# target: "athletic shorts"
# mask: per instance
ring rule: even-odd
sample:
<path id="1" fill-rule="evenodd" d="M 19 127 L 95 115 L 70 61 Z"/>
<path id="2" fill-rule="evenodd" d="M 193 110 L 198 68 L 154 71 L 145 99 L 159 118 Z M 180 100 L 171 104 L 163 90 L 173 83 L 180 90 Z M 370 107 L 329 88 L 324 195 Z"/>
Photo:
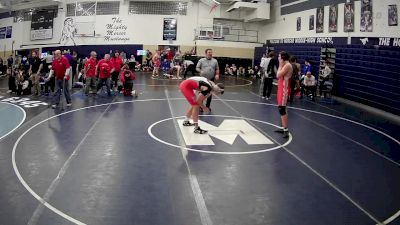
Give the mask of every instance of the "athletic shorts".
<path id="1" fill-rule="evenodd" d="M 195 89 L 196 90 L 197 90 L 199 86 L 197 81 L 192 80 L 184 80 L 180 85 L 180 89 L 182 93 L 188 101 L 192 106 L 198 105 L 196 101 Z"/>
<path id="2" fill-rule="evenodd" d="M 289 80 L 285 80 L 281 79 L 278 81 L 277 98 L 277 102 L 279 106 L 286 106 L 287 104 L 288 98 L 290 95 L 291 90 L 290 87 Z"/>

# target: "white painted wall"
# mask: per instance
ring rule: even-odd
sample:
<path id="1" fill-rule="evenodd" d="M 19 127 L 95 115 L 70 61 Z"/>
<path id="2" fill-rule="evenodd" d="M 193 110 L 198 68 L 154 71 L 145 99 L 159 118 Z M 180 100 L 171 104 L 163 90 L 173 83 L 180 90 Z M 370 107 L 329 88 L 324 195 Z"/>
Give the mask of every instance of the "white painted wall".
<path id="1" fill-rule="evenodd" d="M 95 21 L 95 26 L 96 34 L 101 36 L 95 37 L 76 37 L 74 38 L 77 45 L 121 44 L 165 45 L 171 44 L 185 46 L 194 46 L 194 36 L 196 27 L 212 27 L 214 17 L 221 14 L 221 7 L 210 13 L 211 7 L 199 1 L 188 1 L 188 11 L 186 16 L 143 15 L 128 15 L 128 11 L 129 1 L 121 0 L 120 13 L 118 16 L 128 28 L 127 31 L 127 37 L 129 37 L 129 41 L 104 41 L 104 36 L 106 33 L 106 24 L 112 22 L 112 18 L 117 16 L 111 15 L 87 17 L 72 17 L 76 22 Z M 62 3 L 59 7 L 64 9 L 59 10 L 58 16 L 54 21 L 53 38 L 49 40 L 42 40 L 30 41 L 30 31 L 31 21 L 16 23 L 13 22 L 13 18 L 0 19 L 0 27 L 5 26 L 13 26 L 12 39 L 0 40 L 0 52 L 5 45 L 7 51 L 11 51 L 12 40 L 15 41 L 14 49 L 27 49 L 44 47 L 40 44 L 48 44 L 45 46 L 58 46 L 61 37 L 66 11 L 66 4 L 75 1 L 67 0 Z M 177 18 L 178 27 L 177 34 L 177 40 L 172 42 L 162 40 L 163 18 Z M 256 22 L 245 27 L 256 30 L 260 27 Z M 230 47 L 235 47 L 236 43 L 229 42 L 222 44 Z M 251 44 L 251 48 L 260 45 Z M 62 45 L 73 45 L 71 42 Z M 222 42 L 217 42 L 219 47 Z M 210 42 L 198 42 L 205 44 Z"/>
<path id="2" fill-rule="evenodd" d="M 316 30 L 309 30 L 309 19 L 310 15 L 315 15 L 315 21 L 316 19 L 316 9 L 280 16 L 280 8 L 279 1 L 274 1 L 274 7 L 271 11 L 272 16 L 272 20 L 262 26 L 260 30 L 260 41 L 265 43 L 265 40 L 272 39 L 306 37 L 384 37 L 400 37 L 400 27 L 396 26 L 388 27 L 388 5 L 397 4 L 398 9 L 400 10 L 400 0 L 375 0 L 373 3 L 373 12 L 374 16 L 373 23 L 373 32 L 360 32 L 361 2 L 356 0 L 355 5 L 355 31 L 348 33 L 343 32 L 344 22 L 344 4 L 339 4 L 338 11 L 338 32 L 334 33 L 329 33 L 329 6 L 325 7 L 324 33 L 316 33 Z M 298 17 L 301 17 L 302 22 L 301 31 L 296 31 L 296 22 Z"/>

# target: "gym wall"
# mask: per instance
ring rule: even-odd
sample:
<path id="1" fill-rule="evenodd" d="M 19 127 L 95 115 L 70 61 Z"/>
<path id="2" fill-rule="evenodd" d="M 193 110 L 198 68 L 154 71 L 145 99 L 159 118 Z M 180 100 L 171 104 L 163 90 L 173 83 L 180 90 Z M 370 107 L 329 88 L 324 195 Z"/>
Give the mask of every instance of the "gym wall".
<path id="1" fill-rule="evenodd" d="M 45 40 L 40 40 L 32 41 L 30 35 L 31 21 L 17 22 L 15 24 L 12 17 L 0 19 L 0 27 L 5 26 L 12 26 L 13 30 L 12 39 L 4 39 L 0 40 L 0 52 L 4 46 L 7 52 L 12 50 L 12 40 L 14 40 L 14 50 L 74 45 L 73 41 L 78 45 L 143 45 L 144 49 L 148 49 L 154 51 L 158 45 L 180 45 L 182 53 L 191 49 L 195 46 L 194 36 L 196 27 L 213 27 L 213 18 L 220 16 L 220 9 L 214 12 L 210 12 L 210 6 L 206 5 L 200 1 L 187 1 L 187 15 L 157 15 L 129 14 L 129 1 L 120 1 L 119 15 L 106 15 L 86 16 L 66 17 L 67 4 L 76 2 L 70 0 L 62 2 L 59 7 L 58 16 L 54 19 L 53 38 Z M 263 45 L 255 43 L 248 43 L 217 41 L 197 41 L 198 54 L 203 54 L 202 50 L 209 47 L 214 48 L 216 56 L 227 57 L 252 58 L 254 54 L 254 48 Z M 64 26 L 64 22 L 66 18 L 72 18 L 74 24 L 87 23 L 94 23 L 95 37 L 75 37 L 66 41 L 61 39 Z M 163 40 L 163 22 L 164 18 L 177 18 L 177 40 L 173 41 Z M 118 40 L 113 37 L 107 39 L 107 26 L 114 23 L 114 25 L 126 27 L 126 31 L 122 29 L 123 34 L 118 36 Z M 257 30 L 259 26 L 257 22 L 248 26 Z"/>
<path id="2" fill-rule="evenodd" d="M 398 9 L 400 6 L 399 0 L 373 0 L 373 32 L 360 32 L 361 6 L 361 1 L 354 1 L 355 8 L 354 11 L 355 15 L 354 32 L 344 32 L 344 3 L 338 4 L 338 23 L 337 32 L 329 33 L 329 6 L 324 7 L 324 33 L 316 33 L 315 24 L 314 25 L 314 30 L 309 30 L 309 19 L 311 15 L 314 15 L 314 23 L 316 20 L 316 8 L 284 15 L 281 15 L 281 8 L 280 1 L 275 1 L 272 3 L 271 20 L 266 24 L 262 26 L 260 30 L 262 34 L 260 34 L 262 40 L 286 38 L 311 37 L 400 37 L 400 30 L 399 26 L 388 26 L 388 5 L 397 4 Z M 296 31 L 297 18 L 301 17 L 301 31 Z M 281 1 L 284 2 L 296 2 L 294 1 Z M 329 4 L 330 1 L 323 1 Z M 298 10 L 302 10 L 301 6 Z"/>

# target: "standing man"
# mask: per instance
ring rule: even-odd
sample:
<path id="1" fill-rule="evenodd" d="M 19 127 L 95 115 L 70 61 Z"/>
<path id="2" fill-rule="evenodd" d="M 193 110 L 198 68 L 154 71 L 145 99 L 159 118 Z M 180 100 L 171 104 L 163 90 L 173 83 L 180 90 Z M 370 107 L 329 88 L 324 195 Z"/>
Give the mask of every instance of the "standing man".
<path id="1" fill-rule="evenodd" d="M 111 60 L 110 59 L 110 54 L 105 54 L 104 59 L 100 60 L 98 63 L 97 67 L 99 71 L 99 79 L 97 87 L 97 91 L 101 89 L 104 84 L 107 88 L 108 97 L 109 96 L 111 96 L 111 90 L 110 81 L 111 73 L 114 72 L 114 66 Z"/>
<path id="2" fill-rule="evenodd" d="M 287 103 L 290 93 L 290 79 L 293 73 L 293 68 L 289 61 L 289 54 L 282 51 L 279 55 L 279 67 L 277 73 L 278 84 L 277 97 L 278 106 L 279 112 L 281 116 L 282 129 L 275 131 L 283 134 L 283 138 L 289 138 L 288 122 L 287 107 Z"/>
<path id="3" fill-rule="evenodd" d="M 38 53 L 35 49 L 32 53 L 32 57 L 30 60 L 30 64 L 29 71 L 28 73 L 32 82 L 35 96 L 40 94 L 40 84 L 39 84 L 41 69 L 42 71 L 43 65 L 41 60 L 38 56 Z"/>
<path id="4" fill-rule="evenodd" d="M 273 79 L 276 75 L 278 64 L 275 58 L 275 53 L 271 51 L 268 55 L 268 58 L 265 59 L 261 61 L 261 65 L 263 73 L 262 79 L 264 84 L 263 88 L 262 99 L 266 98 L 268 101 L 270 98 L 273 86 Z"/>
<path id="5" fill-rule="evenodd" d="M 114 67 L 114 71 L 111 73 L 111 77 L 112 81 L 113 91 L 115 91 L 117 90 L 118 80 L 121 69 L 121 68 L 123 65 L 123 61 L 121 57 L 120 56 L 119 52 L 116 50 L 114 53 L 113 58 L 112 56 L 111 61 Z"/>
<path id="6" fill-rule="evenodd" d="M 206 78 L 214 82 L 219 80 L 220 73 L 219 66 L 217 60 L 213 57 L 213 53 L 212 49 L 206 49 L 205 51 L 206 57 L 199 60 L 196 67 L 197 72 L 199 72 L 201 76 Z M 208 99 L 207 97 L 206 107 L 211 111 L 210 104 L 211 106 L 212 95 L 209 95 Z"/>
<path id="7" fill-rule="evenodd" d="M 70 72 L 70 65 L 68 59 L 61 55 L 61 50 L 56 50 L 58 51 L 55 51 L 54 59 L 52 64 L 52 68 L 50 71 L 50 78 L 53 74 L 55 75 L 56 87 L 57 88 L 55 94 L 53 102 L 52 108 L 56 108 L 58 105 L 60 101 L 61 91 L 63 91 L 67 102 L 67 106 L 71 106 L 71 99 L 68 86 L 68 81 L 70 78 L 69 74 Z"/>
<path id="8" fill-rule="evenodd" d="M 94 51 L 93 50 L 90 54 L 90 58 L 85 62 L 84 71 L 86 81 L 85 94 L 88 95 L 89 95 L 90 92 L 95 93 L 96 79 L 96 73 L 97 69 L 96 64 L 97 66 L 97 61 L 96 56 L 97 58 L 97 53 Z"/>

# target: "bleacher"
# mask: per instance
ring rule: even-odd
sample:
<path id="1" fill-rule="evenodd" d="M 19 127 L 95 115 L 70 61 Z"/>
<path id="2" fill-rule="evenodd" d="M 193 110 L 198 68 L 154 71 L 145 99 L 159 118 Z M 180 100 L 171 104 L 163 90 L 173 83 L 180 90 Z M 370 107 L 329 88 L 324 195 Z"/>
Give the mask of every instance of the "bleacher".
<path id="1" fill-rule="evenodd" d="M 337 94 L 348 99 L 388 111 L 396 114 L 400 114 L 400 49 L 384 47 L 376 48 L 372 46 L 350 45 L 344 45 L 342 46 L 335 46 L 337 51 L 336 60 L 336 72 Z"/>
<path id="2" fill-rule="evenodd" d="M 356 45 L 336 45 L 336 61 L 333 93 L 338 96 L 384 110 L 395 114 L 400 115 L 400 48 L 392 47 L 380 47 Z M 314 70 L 319 70 L 321 50 L 321 44 L 273 44 L 275 52 L 285 51 L 292 55 L 298 57 L 298 61 L 303 67 L 305 59 L 309 58 L 313 62 Z"/>

